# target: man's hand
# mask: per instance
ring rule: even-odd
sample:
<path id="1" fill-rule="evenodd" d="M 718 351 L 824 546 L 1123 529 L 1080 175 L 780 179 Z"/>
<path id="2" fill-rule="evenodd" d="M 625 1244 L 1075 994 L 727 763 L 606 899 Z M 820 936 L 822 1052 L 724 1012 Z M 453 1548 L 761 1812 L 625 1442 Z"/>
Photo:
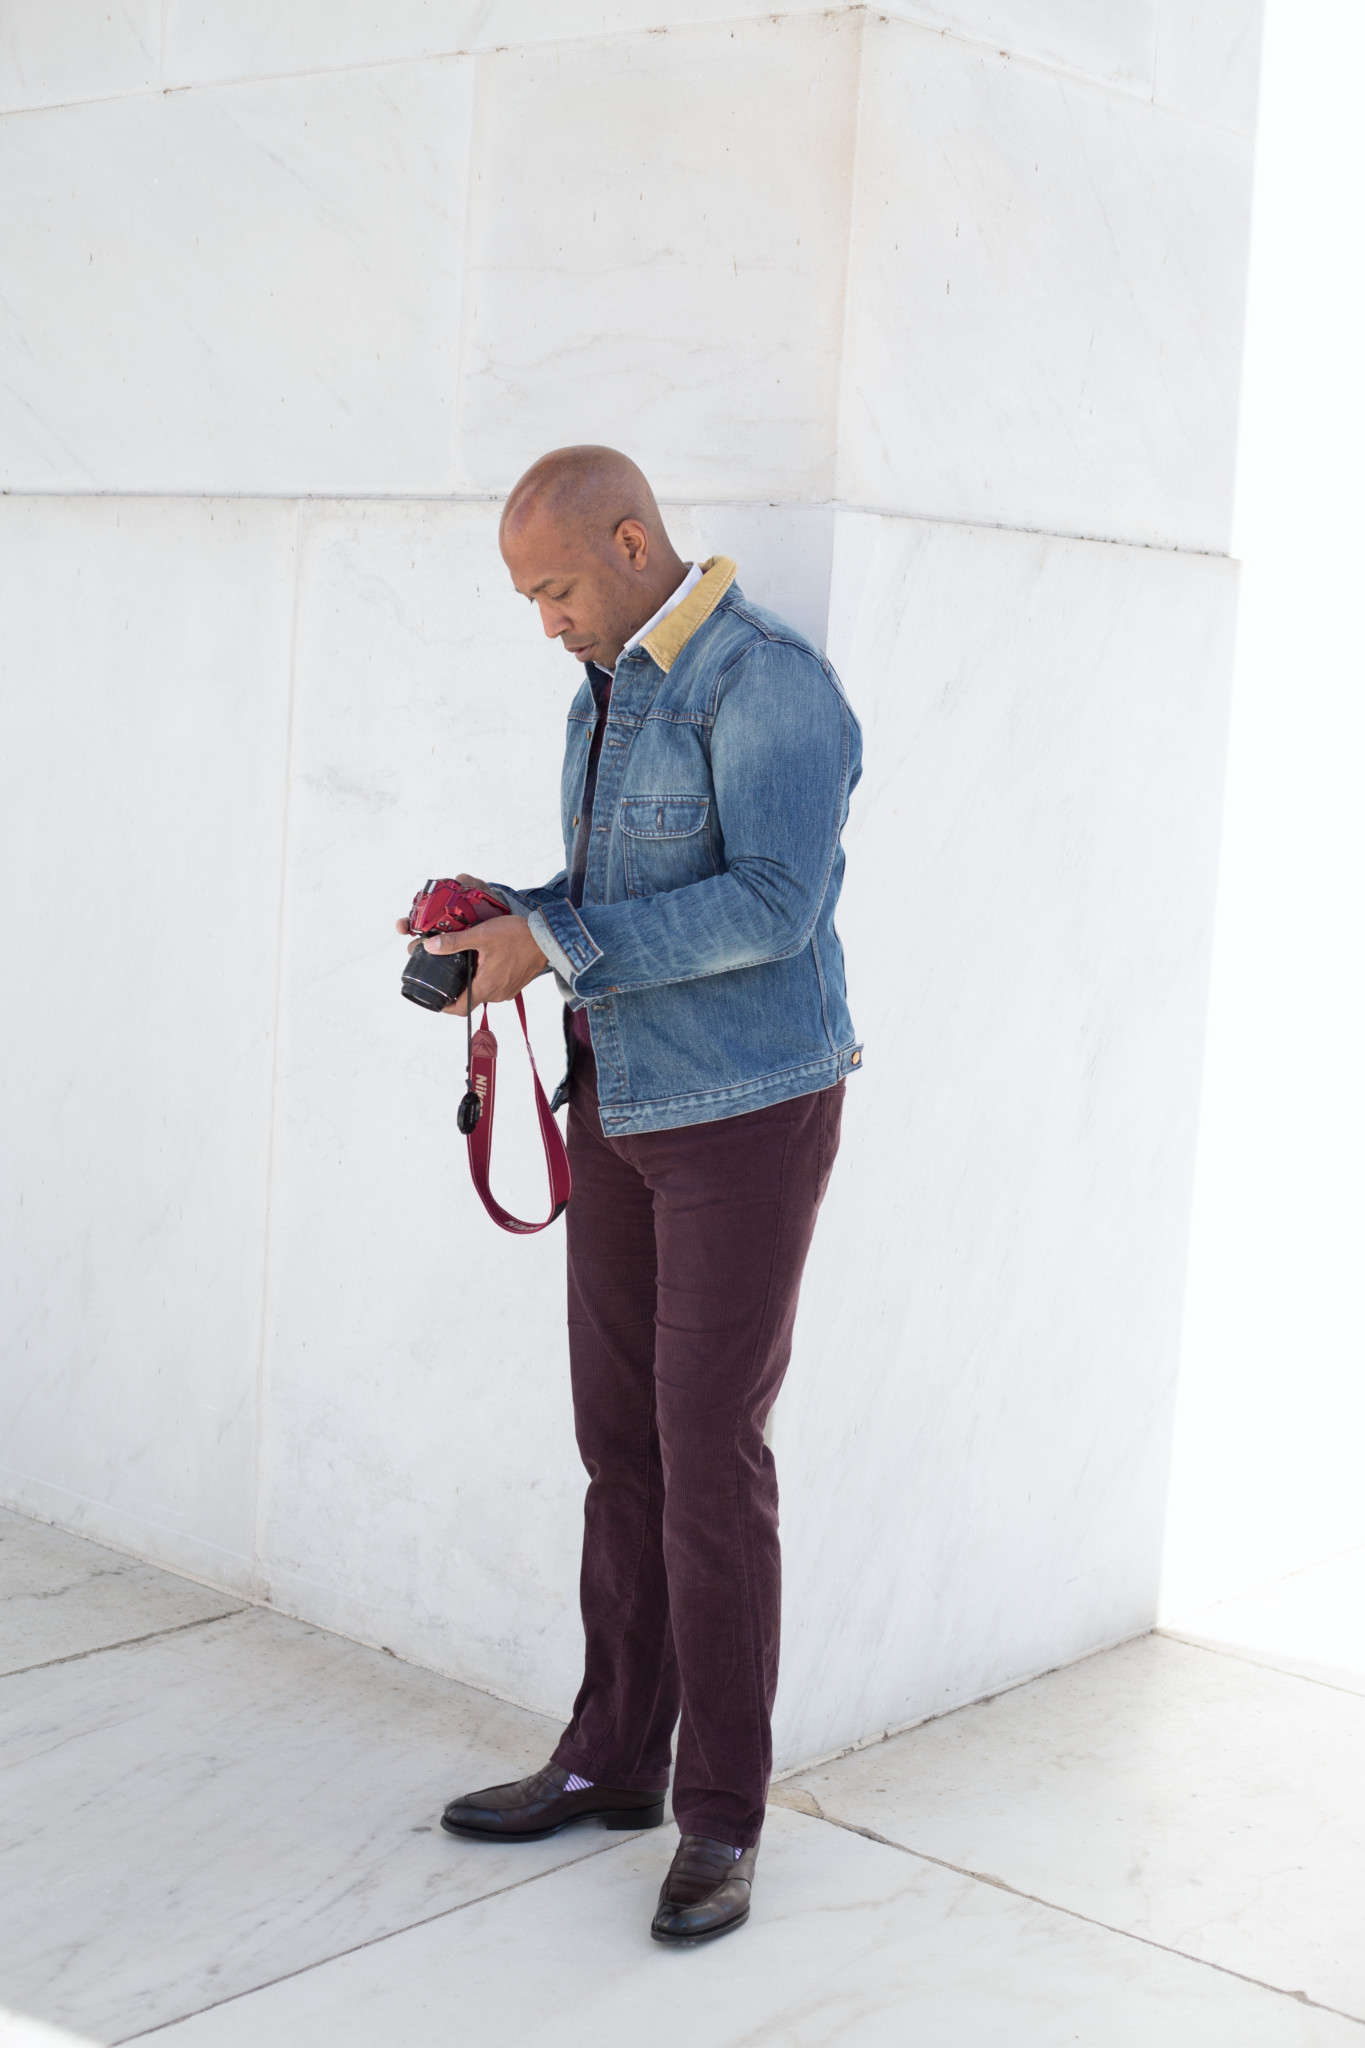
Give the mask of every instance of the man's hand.
<path id="1" fill-rule="evenodd" d="M 472 989 L 444 1009 L 446 1014 L 464 1015 L 469 1001 L 476 1005 L 509 1001 L 548 967 L 546 958 L 531 936 L 526 919 L 510 915 L 489 920 L 462 932 L 436 935 L 411 941 L 409 953 L 421 944 L 434 955 L 474 950 L 480 956 Z M 404 917 L 396 923 L 399 934 L 410 935 L 409 921 Z M 474 878 L 458 876 L 461 886 L 482 886 Z"/>

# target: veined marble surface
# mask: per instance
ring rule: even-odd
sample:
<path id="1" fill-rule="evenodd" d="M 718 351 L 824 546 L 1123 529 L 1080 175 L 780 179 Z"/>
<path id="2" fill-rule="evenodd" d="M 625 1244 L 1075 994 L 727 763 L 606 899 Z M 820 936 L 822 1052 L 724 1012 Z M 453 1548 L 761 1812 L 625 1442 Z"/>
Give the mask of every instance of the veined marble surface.
<path id="1" fill-rule="evenodd" d="M 782 1480 L 786 1610 L 778 1716 L 780 1755 L 791 1763 L 910 1722 L 1149 1626 L 1155 1617 L 1218 823 L 1217 800 L 1235 588 L 1231 565 L 1172 554 L 841 515 L 837 523 L 829 648 L 864 722 L 867 772 L 854 802 L 840 922 L 866 1070 L 848 1087 L 843 1147 L 809 1261 L 794 1356 L 772 1435 Z"/>
<path id="2" fill-rule="evenodd" d="M 61 1530 L 0 1509 L 0 1675 L 26 1670 L 224 1616 L 239 1605 L 217 1591 L 175 1576 Z"/>
<path id="3" fill-rule="evenodd" d="M 1022 1892 L 1365 2020 L 1365 1955 L 1359 1938 L 1362 1843 L 1365 1839 L 1365 1710 L 1356 1694 L 1154 1635 L 786 1782 L 777 1797 L 964 1868 L 989 1872 Z"/>
<path id="4" fill-rule="evenodd" d="M 582 675 L 512 590 L 496 551 L 496 505 L 310 507 L 301 560 L 290 847 L 283 938 L 283 1020 L 273 1196 L 261 1565 L 272 1596 L 286 1608 L 566 1717 L 581 1672 L 576 1594 L 582 1487 L 568 1396 L 561 1233 L 519 1240 L 492 1229 L 473 1196 L 454 1114 L 463 1083 L 464 1027 L 403 1002 L 398 985 L 405 952 L 392 927 L 426 877 L 466 870 L 517 884 L 548 880 L 563 863 L 556 794 L 566 712 Z M 544 1164 L 515 1016 L 494 1018 L 501 1045 L 495 1177 L 503 1200 L 524 1215 L 544 1200 Z M 551 1086 L 564 1067 L 558 998 L 543 982 L 528 1000 L 541 1068 Z"/>
<path id="5" fill-rule="evenodd" d="M 1245 254 L 1255 17 L 1173 1 L 1157 37 L 1154 2 L 972 0 L 895 14 L 839 7 L 647 23 L 641 10 L 459 8 L 172 7 L 163 84 L 49 108 L 23 99 L 51 69 L 30 0 L 21 0 L 11 36 L 13 88 L 30 111 L 0 118 L 0 175 L 17 198 L 0 222 L 7 295 L 0 327 L 0 478 L 10 489 L 420 494 L 501 492 L 542 448 L 581 438 L 629 444 L 668 498 L 823 502 L 1204 550 L 1226 547 Z M 137 23 L 120 15 L 99 31 L 109 81 L 137 75 Z"/>
<path id="6" fill-rule="evenodd" d="M 668 1840 L 650 1836 L 515 1891 L 185 2022 L 158 2036 L 171 2048 L 290 2048 L 307 2039 L 347 2048 L 401 2040 L 406 2048 L 444 2048 L 455 2025 L 486 2048 L 536 2041 L 548 2048 L 594 2048 L 603 2041 L 740 2048 L 761 2042 L 811 2048 L 842 2041 L 863 2048 L 902 2048 L 907 2039 L 941 2048 L 1068 2048 L 1078 2040 L 1116 2048 L 1281 2048 L 1346 2048 L 1358 2031 L 1341 2017 L 1292 2009 L 1289 2002 L 889 1848 L 788 1812 L 774 1811 L 765 1829 L 751 1922 L 741 1933 L 703 1951 L 668 1954 L 647 1939 L 647 1917 L 671 1851 Z"/>
<path id="7" fill-rule="evenodd" d="M 0 335 L 0 481 L 10 490 L 252 491 L 447 490 L 450 482 L 473 67 L 459 60 L 118 99 L 0 119 L 0 179 L 11 196 L 0 229 L 6 284 Z"/>
<path id="8" fill-rule="evenodd" d="M 1242 138 L 894 21 L 869 17 L 864 42 L 843 372 L 837 495 L 842 504 L 1218 552 L 1228 547 L 1249 217 L 1251 146 Z"/>
<path id="9" fill-rule="evenodd" d="M 834 492 L 838 396 L 863 17 L 836 13 L 697 27 L 670 34 L 508 49 L 482 63 L 468 259 L 470 313 L 462 366 L 457 482 L 464 489 L 504 491 L 542 448 L 572 441 L 617 441 L 626 418 L 656 486 L 673 498 L 827 498 Z M 630 186 L 630 205 L 605 206 L 602 195 Z"/>
<path id="10" fill-rule="evenodd" d="M 294 576 L 294 511 L 286 505 L 1 498 L 0 756 L 6 764 L 0 852 L 10 883 L 0 907 L 0 940 L 14 992 L 0 1029 L 4 1070 L 24 1083 L 6 1088 L 0 1120 L 7 1286 L 0 1393 L 0 1481 L 6 1501 L 244 1590 L 251 1578 L 259 1369 Z"/>
<path id="11" fill-rule="evenodd" d="M 438 1829 L 441 1806 L 457 1792 L 516 1777 L 544 1763 L 558 1731 L 530 1714 L 280 1616 L 259 1610 L 0 1682 L 0 1770 L 5 1776 L 0 2002 L 108 2040 L 122 2038 L 599 1849 L 607 1838 L 597 1827 L 514 1848 L 458 1842 Z"/>
<path id="12" fill-rule="evenodd" d="M 534 1717 L 281 1616 L 257 1612 L 0 1680 L 0 2048 L 50 2048 L 54 2017 L 96 2044 L 169 2039 L 210 2048 L 367 2048 L 461 2041 L 581 2048 L 604 2041 L 688 2044 L 963 2048 L 1347 2048 L 1365 2015 L 1351 1982 L 1324 1987 L 1335 1928 L 1349 1972 L 1357 1954 L 1349 1908 L 1365 1868 L 1352 1815 L 1362 1789 L 1360 1696 L 1153 1637 L 773 1788 L 749 1927 L 702 1953 L 671 1955 L 648 1940 L 648 1920 L 674 1831 L 618 1838 L 587 1825 L 549 1842 L 502 1850 L 442 1837 L 431 1826 L 446 1790 L 515 1775 L 543 1757 L 551 1731 Z M 73 1567 L 33 1530 L 31 1584 L 61 1597 Z M 1245 1976 L 1227 1958 L 1256 1921 L 1273 1922 L 1263 1952 Z M 123 1593 L 81 1548 L 114 1609 Z"/>

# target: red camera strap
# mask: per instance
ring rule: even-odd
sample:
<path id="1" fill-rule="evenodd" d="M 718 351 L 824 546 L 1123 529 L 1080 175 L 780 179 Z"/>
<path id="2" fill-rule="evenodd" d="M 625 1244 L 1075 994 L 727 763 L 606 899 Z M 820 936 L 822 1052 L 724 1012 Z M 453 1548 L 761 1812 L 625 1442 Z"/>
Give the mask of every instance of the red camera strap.
<path id="1" fill-rule="evenodd" d="M 562 1214 L 572 1191 L 571 1171 L 563 1139 L 548 1103 L 537 1072 L 521 995 L 516 995 L 515 1002 L 531 1066 L 537 1113 L 545 1152 L 551 1200 L 551 1212 L 543 1222 L 525 1222 L 510 1215 L 493 1197 L 489 1183 L 496 1086 L 497 1040 L 488 1026 L 486 1005 L 479 1030 L 473 1032 L 469 1047 L 469 1085 L 481 1104 L 480 1118 L 467 1139 L 471 1174 L 474 1186 L 488 1214 L 502 1229 L 521 1234 L 534 1234 L 546 1228 Z"/>

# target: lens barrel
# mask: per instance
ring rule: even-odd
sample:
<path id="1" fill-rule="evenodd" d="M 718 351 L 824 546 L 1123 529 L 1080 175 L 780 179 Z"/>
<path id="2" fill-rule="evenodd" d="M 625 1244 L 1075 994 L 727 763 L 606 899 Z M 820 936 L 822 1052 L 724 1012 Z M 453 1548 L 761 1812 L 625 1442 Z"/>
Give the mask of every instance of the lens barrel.
<path id="1" fill-rule="evenodd" d="M 432 954 L 419 945 L 409 956 L 401 980 L 401 994 L 409 1000 L 432 1011 L 441 1011 L 463 993 L 469 982 L 471 969 L 478 956 L 471 950 L 448 954 Z"/>

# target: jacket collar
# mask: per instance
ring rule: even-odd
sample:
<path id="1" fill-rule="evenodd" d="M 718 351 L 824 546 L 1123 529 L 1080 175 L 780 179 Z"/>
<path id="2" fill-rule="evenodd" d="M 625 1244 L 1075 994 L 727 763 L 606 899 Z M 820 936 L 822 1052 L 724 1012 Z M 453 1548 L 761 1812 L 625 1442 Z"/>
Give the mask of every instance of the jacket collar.
<path id="1" fill-rule="evenodd" d="M 664 673 L 668 672 L 688 641 L 712 614 L 737 577 L 737 564 L 727 557 L 715 555 L 702 564 L 702 580 L 682 603 L 669 613 L 665 620 L 639 643 Z"/>

